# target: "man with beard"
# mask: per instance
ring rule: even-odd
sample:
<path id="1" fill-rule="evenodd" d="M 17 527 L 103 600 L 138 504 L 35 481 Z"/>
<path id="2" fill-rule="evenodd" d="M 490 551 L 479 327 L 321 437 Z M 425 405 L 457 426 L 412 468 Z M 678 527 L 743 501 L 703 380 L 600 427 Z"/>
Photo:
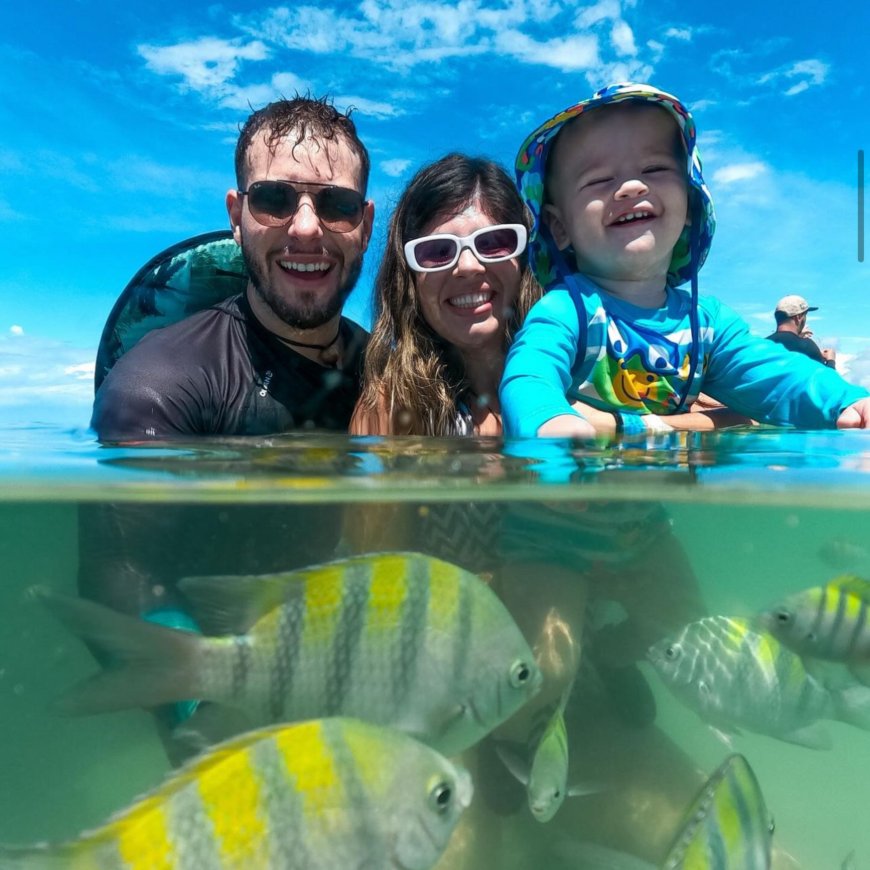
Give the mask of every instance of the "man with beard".
<path id="1" fill-rule="evenodd" d="M 365 199 L 370 160 L 351 120 L 325 100 L 298 97 L 273 103 L 252 114 L 242 129 L 236 149 L 237 186 L 225 198 L 235 241 L 241 246 L 249 278 L 245 292 L 165 328 L 147 334 L 111 367 L 96 395 L 92 424 L 101 441 L 131 444 L 200 436 L 257 436 L 307 429 L 346 432 L 358 395 L 366 331 L 341 316 L 342 307 L 358 277 L 372 230 L 374 206 Z M 95 502 L 80 505 L 78 586 L 82 595 L 124 612 L 175 627 L 198 630 L 188 603 L 176 588 L 179 578 L 196 574 L 253 574 L 283 571 L 333 558 L 341 527 L 341 506 L 326 504 L 105 503 Z M 173 728 L 190 714 L 193 703 L 159 708 L 156 719 L 170 759 L 178 764 L 192 749 L 173 738 Z M 237 730 L 218 717 L 210 730 L 197 724 L 206 742 Z"/>
<path id="2" fill-rule="evenodd" d="M 340 313 L 358 277 L 372 228 L 374 207 L 365 197 L 370 158 L 349 116 L 338 112 L 326 99 L 299 98 L 277 101 L 252 114 L 243 127 L 236 147 L 235 165 L 238 188 L 227 192 L 226 204 L 235 240 L 241 247 L 249 276 L 247 291 L 164 329 L 150 332 L 112 367 L 96 394 L 92 425 L 101 441 L 132 442 L 163 440 L 185 435 L 262 435 L 309 428 L 345 431 L 358 396 L 361 356 L 367 334 Z"/>

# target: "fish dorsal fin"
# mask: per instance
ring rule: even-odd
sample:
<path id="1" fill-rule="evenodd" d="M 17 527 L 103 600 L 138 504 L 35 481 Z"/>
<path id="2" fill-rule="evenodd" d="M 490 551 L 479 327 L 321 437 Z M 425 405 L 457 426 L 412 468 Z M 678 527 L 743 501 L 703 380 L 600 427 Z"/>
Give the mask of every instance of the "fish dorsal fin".
<path id="1" fill-rule="evenodd" d="M 269 739 L 291 727 L 308 727 L 313 723 L 306 723 L 290 726 L 285 722 L 246 732 L 186 761 L 179 769 L 169 772 L 161 784 L 138 797 L 130 806 L 124 808 L 113 814 L 105 824 L 82 834 L 82 839 L 101 835 L 106 829 L 129 820 L 145 816 L 162 805 L 172 796 L 237 754 L 246 750 L 256 743 Z"/>
<path id="2" fill-rule="evenodd" d="M 185 577 L 179 581 L 178 587 L 192 605 L 194 617 L 205 634 L 220 636 L 244 634 L 261 618 L 276 608 L 304 594 L 307 585 L 330 581 L 337 587 L 363 578 L 366 583 L 377 566 L 413 576 L 415 566 L 436 566 L 447 564 L 418 553 L 398 551 L 363 554 L 284 572 L 259 575 L 222 575 Z"/>
<path id="3" fill-rule="evenodd" d="M 305 572 L 288 572 L 283 574 L 260 575 L 221 575 L 184 577 L 179 581 L 178 587 L 192 606 L 194 617 L 204 634 L 216 636 L 239 635 L 246 633 L 258 620 L 293 597 L 294 589 L 302 590 Z"/>
<path id="4" fill-rule="evenodd" d="M 848 594 L 854 596 L 860 600 L 865 602 L 870 603 L 870 581 L 861 578 L 853 574 L 844 574 L 830 580 L 827 585 L 833 588 L 839 589 Z"/>

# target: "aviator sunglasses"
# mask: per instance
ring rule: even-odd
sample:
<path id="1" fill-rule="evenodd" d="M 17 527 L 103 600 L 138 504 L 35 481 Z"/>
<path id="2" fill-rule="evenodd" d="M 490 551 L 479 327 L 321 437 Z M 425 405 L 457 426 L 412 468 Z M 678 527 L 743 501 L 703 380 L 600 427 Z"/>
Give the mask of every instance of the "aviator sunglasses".
<path id="1" fill-rule="evenodd" d="M 239 196 L 247 196 L 249 209 L 255 220 L 263 226 L 278 227 L 287 225 L 293 218 L 299 207 L 300 194 L 306 193 L 311 196 L 315 212 L 322 225 L 329 230 L 340 233 L 347 233 L 358 227 L 362 220 L 364 211 L 364 197 L 352 189 L 317 183 L 300 183 L 276 180 L 264 180 L 251 183 L 246 191 L 238 190 Z"/>
<path id="2" fill-rule="evenodd" d="M 434 272 L 452 268 L 459 260 L 462 250 L 469 248 L 481 263 L 495 263 L 519 256 L 525 249 L 527 241 L 527 231 L 525 226 L 520 224 L 504 224 L 485 227 L 463 237 L 445 233 L 426 236 L 408 241 L 403 247 L 408 267 L 417 272 Z"/>

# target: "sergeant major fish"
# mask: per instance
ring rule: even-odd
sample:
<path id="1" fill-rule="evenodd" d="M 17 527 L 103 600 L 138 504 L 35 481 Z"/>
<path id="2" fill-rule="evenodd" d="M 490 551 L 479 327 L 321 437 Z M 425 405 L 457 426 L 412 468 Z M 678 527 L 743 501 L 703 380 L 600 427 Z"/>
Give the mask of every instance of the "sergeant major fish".
<path id="1" fill-rule="evenodd" d="M 257 576 L 190 577 L 179 581 L 179 589 L 193 602 L 199 623 L 210 636 L 200 636 L 124 616 L 92 602 L 39 592 L 50 609 L 75 633 L 108 654 L 109 667 L 83 684 L 62 704 L 69 713 L 90 713 L 153 706 L 195 698 L 237 707 L 251 726 L 335 715 L 348 715 L 399 728 L 452 755 L 476 743 L 537 692 L 543 680 L 529 647 L 504 605 L 478 577 L 450 563 L 415 553 L 385 553 L 359 556 L 284 574 Z"/>
<path id="2" fill-rule="evenodd" d="M 870 604 L 870 581 L 851 575 L 842 575 L 824 585 L 807 589 L 789 596 L 762 615 L 761 620 L 765 628 L 782 642 L 801 655 L 855 665 L 862 663 L 870 666 L 870 626 L 868 622 L 868 608 Z"/>
<path id="3" fill-rule="evenodd" d="M 771 865 L 772 838 L 774 826 L 756 777 L 748 762 L 742 755 L 732 753 L 702 787 L 686 814 L 684 823 L 665 859 L 662 870 L 768 870 Z"/>
<path id="4" fill-rule="evenodd" d="M 334 870 L 338 868 L 394 868 L 398 870 L 429 870 L 440 858 L 462 813 L 471 801 L 472 787 L 468 773 L 418 741 L 394 731 L 352 719 L 334 718 L 260 729 L 219 745 L 172 774 L 163 785 L 103 825 L 66 844 L 0 848 L 0 866 L 5 870 L 73 870 L 90 867 L 106 870 L 230 870 Z"/>
<path id="5" fill-rule="evenodd" d="M 569 745 L 565 717 L 565 709 L 573 685 L 569 685 L 563 693 L 555 709 L 551 711 L 542 728 L 533 729 L 531 764 L 527 763 L 512 751 L 501 745 L 497 745 L 497 752 L 508 769 L 526 787 L 528 804 L 531 813 L 539 822 L 546 823 L 555 816 L 566 797 L 590 794 L 600 790 L 597 785 L 587 784 L 568 785 L 569 759 Z"/>
<path id="6" fill-rule="evenodd" d="M 556 845 L 559 866 L 596 870 L 768 870 L 771 866 L 772 841 L 774 826 L 755 775 L 743 755 L 731 754 L 701 788 L 685 813 L 679 829 L 662 864 L 654 865 L 634 855 L 615 851 L 594 843 L 574 840 Z"/>
<path id="7" fill-rule="evenodd" d="M 870 689 L 856 685 L 840 691 L 828 690 L 808 674 L 800 658 L 769 634 L 753 632 L 747 620 L 713 615 L 688 624 L 675 639 L 665 639 L 649 648 L 648 658 L 671 691 L 714 727 L 733 732 L 742 728 L 813 748 L 829 748 L 830 739 L 818 720 L 835 718 L 870 730 Z"/>

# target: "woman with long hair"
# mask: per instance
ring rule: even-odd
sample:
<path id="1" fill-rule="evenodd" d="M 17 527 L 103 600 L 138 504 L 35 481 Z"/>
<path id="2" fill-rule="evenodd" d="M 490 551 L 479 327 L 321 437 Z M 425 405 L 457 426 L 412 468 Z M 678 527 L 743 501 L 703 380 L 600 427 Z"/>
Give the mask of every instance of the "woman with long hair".
<path id="1" fill-rule="evenodd" d="M 498 390 L 508 344 L 540 290 L 526 265 L 527 215 L 512 180 L 498 164 L 485 158 L 452 153 L 420 169 L 406 188 L 391 219 L 385 252 L 375 286 L 376 319 L 366 357 L 363 391 L 351 423 L 351 434 L 406 435 L 501 435 Z"/>

